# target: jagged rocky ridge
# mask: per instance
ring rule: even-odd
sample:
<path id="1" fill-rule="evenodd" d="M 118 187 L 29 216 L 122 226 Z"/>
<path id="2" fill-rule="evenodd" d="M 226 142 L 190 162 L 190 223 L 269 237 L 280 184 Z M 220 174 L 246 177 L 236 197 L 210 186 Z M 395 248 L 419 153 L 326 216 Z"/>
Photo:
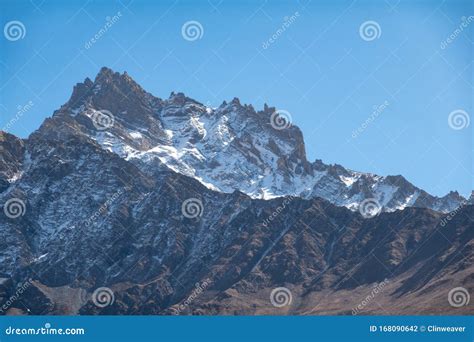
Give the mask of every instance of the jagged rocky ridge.
<path id="1" fill-rule="evenodd" d="M 110 95 L 108 105 L 110 112 L 134 114 L 126 117 L 115 115 L 116 123 L 111 129 L 113 135 L 126 142 L 126 146 L 119 144 L 104 131 L 98 132 L 88 116 L 93 113 L 73 108 L 105 108 L 93 101 L 106 101 L 83 95 L 97 91 L 91 80 L 77 86 L 71 99 L 25 141 L 6 133 L 0 133 L 0 204 L 17 197 L 25 203 L 23 214 L 13 219 L 0 212 L 0 229 L 4 238 L 0 243 L 0 308 L 5 305 L 27 279 L 32 279 L 19 300 L 13 301 L 2 314 L 173 314 L 178 307 L 180 314 L 347 314 L 367 296 L 375 284 L 387 280 L 387 287 L 362 313 L 408 313 L 419 314 L 472 313 L 472 304 L 457 309 L 449 305 L 446 296 L 452 287 L 462 286 L 473 292 L 474 207 L 469 204 L 460 205 L 450 216 L 430 209 L 410 207 L 365 219 L 360 214 L 318 198 L 281 197 L 267 200 L 253 198 L 239 191 L 228 193 L 209 189 L 203 182 L 174 171 L 166 159 L 131 156 L 141 149 L 149 150 L 166 141 L 159 135 L 166 130 L 161 122 L 152 120 L 156 112 L 148 109 L 148 102 L 154 100 L 154 109 L 173 99 L 161 102 L 144 93 L 128 76 L 115 74 L 106 69 L 101 72 L 104 81 L 109 76 L 125 83 L 142 95 L 143 103 L 134 98 L 133 102 Z M 275 308 L 269 300 L 270 291 L 278 286 L 289 287 L 293 296 L 292 305 Z M 114 303 L 102 308 L 91 301 L 93 291 L 102 285 L 113 289 Z M 202 215 L 193 219 L 183 215 L 182 204 L 191 197 L 202 201 Z M 144 125 L 151 128 L 140 133 L 156 137 L 147 148 L 143 147 L 148 138 L 138 145 L 127 131 Z M 206 288 L 189 303 L 188 299 L 196 290 L 196 284 Z M 110 79 L 99 87 L 104 92 Z"/>
<path id="2" fill-rule="evenodd" d="M 312 163 L 307 160 L 303 136 L 298 127 L 294 126 L 280 130 L 271 125 L 274 108 L 266 106 L 262 111 L 257 111 L 250 105 L 242 105 L 237 98 L 216 108 L 211 108 L 179 93 L 173 93 L 165 101 L 144 91 L 129 75 L 116 73 L 104 67 L 93 82 L 88 79 L 76 85 L 70 100 L 55 113 L 53 119 L 67 120 L 73 118 L 79 131 L 95 140 L 102 147 L 146 169 L 155 169 L 162 164 L 174 171 L 195 178 L 210 189 L 230 193 L 237 189 L 253 198 L 269 199 L 278 196 L 292 195 L 307 198 L 321 197 L 336 205 L 356 210 L 364 199 L 375 198 L 385 211 L 401 209 L 409 206 L 430 208 L 437 211 L 450 212 L 467 200 L 454 191 L 441 198 L 431 195 L 413 185 L 400 175 L 384 177 L 366 173 L 351 171 L 339 165 L 327 165 L 318 159 Z M 90 121 L 103 109 L 114 116 L 114 125 L 104 130 L 97 130 Z"/>

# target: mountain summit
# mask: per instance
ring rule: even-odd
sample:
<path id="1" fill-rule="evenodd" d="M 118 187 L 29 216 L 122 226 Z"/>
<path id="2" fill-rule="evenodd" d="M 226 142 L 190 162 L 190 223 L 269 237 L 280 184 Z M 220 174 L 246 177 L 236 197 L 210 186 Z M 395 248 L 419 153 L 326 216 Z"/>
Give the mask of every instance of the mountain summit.
<path id="1" fill-rule="evenodd" d="M 285 113 L 267 105 L 261 111 L 257 111 L 250 105 L 242 105 L 237 98 L 216 108 L 209 107 L 180 93 L 172 93 L 168 99 L 160 99 L 143 90 L 127 73 L 121 74 L 103 67 L 93 82 L 89 79 L 76 85 L 70 100 L 55 113 L 53 129 L 63 125 L 65 120 L 72 123 L 77 130 L 95 141 L 103 148 L 133 162 L 141 168 L 152 169 L 163 167 L 196 179 L 210 189 L 228 193 L 238 190 L 254 198 L 268 199 L 288 195 L 309 198 L 321 197 L 336 205 L 356 210 L 364 200 L 369 200 L 385 211 L 392 211 L 409 207 L 422 207 L 444 212 L 452 211 L 467 200 L 457 193 L 452 193 L 440 198 L 429 194 L 413 185 L 401 176 L 382 176 L 349 170 L 339 165 L 326 165 L 320 159 L 313 162 L 307 160 L 302 132 L 285 117 Z"/>

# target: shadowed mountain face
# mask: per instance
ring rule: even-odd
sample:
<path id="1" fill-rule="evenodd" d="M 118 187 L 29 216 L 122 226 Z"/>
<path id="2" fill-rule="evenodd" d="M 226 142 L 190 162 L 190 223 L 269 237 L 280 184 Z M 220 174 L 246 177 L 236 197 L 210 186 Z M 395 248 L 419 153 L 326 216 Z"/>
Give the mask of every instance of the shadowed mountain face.
<path id="1" fill-rule="evenodd" d="M 0 201 L 4 209 L 0 216 L 0 229 L 4 238 L 0 243 L 0 308 L 2 313 L 17 314 L 425 314 L 473 314 L 472 302 L 457 308 L 448 301 L 450 289 L 461 287 L 473 293 L 474 206 L 455 193 L 436 199 L 399 176 L 383 177 L 346 170 L 341 166 L 307 162 L 301 131 L 295 126 L 279 130 L 271 124 L 274 107 L 258 112 L 235 99 L 216 108 L 209 108 L 181 94 L 173 94 L 165 101 L 148 94 L 129 77 L 103 68 L 93 83 L 90 79 L 75 86 L 71 99 L 25 141 L 3 132 L 0 136 Z M 374 198 L 385 211 L 368 219 L 355 210 L 361 201 Z M 284 306 L 275 293 L 283 290 Z M 21 295 L 12 300 L 21 288 Z"/>

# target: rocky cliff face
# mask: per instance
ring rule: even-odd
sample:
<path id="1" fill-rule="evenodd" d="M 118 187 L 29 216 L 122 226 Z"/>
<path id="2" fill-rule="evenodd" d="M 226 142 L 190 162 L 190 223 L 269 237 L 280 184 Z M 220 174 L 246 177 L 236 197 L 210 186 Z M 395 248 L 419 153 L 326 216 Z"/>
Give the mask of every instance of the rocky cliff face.
<path id="1" fill-rule="evenodd" d="M 14 182 L 21 177 L 22 165 L 25 151 L 24 142 L 20 139 L 10 134 L 4 132 L 0 132 L 0 192 L 1 192 L 8 188 L 10 184 Z"/>
<path id="2" fill-rule="evenodd" d="M 235 99 L 216 108 L 209 108 L 181 94 L 173 94 L 165 101 L 147 93 L 128 76 L 103 69 L 94 81 L 88 80 L 75 86 L 71 99 L 25 141 L 3 132 L 0 136 L 0 200 L 4 209 L 0 214 L 0 230 L 4 238 L 0 243 L 0 308 L 2 313 L 25 314 L 350 314 L 375 286 L 386 285 L 362 313 L 472 313 L 472 304 L 460 307 L 451 306 L 447 301 L 449 289 L 460 286 L 473 291 L 474 207 L 454 193 L 442 199 L 433 197 L 410 184 L 401 176 L 382 177 L 350 171 L 341 166 L 307 162 L 301 133 L 297 127 L 277 130 L 268 122 L 275 110 L 267 107 L 259 113 Z M 364 200 L 375 197 L 387 211 L 373 217 L 353 210 Z M 275 304 L 273 290 L 284 287 L 292 297 L 287 305 Z M 22 288 L 20 299 L 10 300 Z"/>

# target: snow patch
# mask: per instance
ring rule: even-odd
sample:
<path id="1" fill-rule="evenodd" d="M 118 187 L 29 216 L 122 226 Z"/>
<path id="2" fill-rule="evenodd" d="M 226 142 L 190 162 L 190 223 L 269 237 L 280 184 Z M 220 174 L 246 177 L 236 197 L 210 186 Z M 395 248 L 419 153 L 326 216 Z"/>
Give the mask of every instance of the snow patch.
<path id="1" fill-rule="evenodd" d="M 143 137 L 143 136 L 140 132 L 132 131 L 133 132 L 129 132 L 129 134 L 132 138 L 137 139 L 142 139 Z"/>

